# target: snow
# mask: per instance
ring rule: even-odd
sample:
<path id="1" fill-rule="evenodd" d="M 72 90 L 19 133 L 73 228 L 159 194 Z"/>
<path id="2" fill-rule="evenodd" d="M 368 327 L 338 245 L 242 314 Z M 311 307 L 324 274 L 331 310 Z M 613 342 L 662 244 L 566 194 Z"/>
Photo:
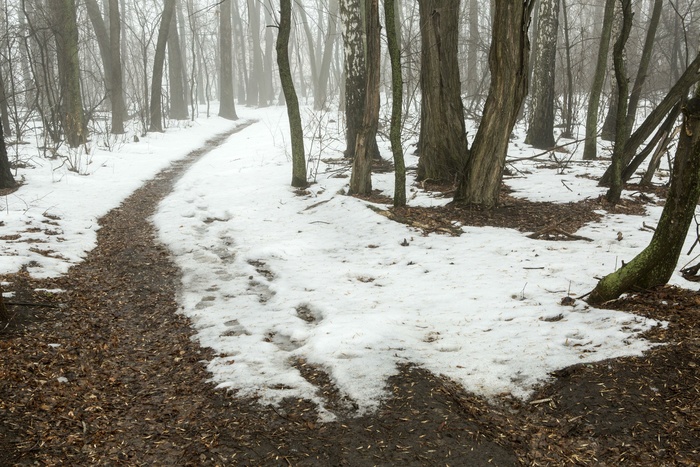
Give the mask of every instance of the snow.
<path id="1" fill-rule="evenodd" d="M 361 414 L 375 409 L 387 393 L 386 381 L 403 364 L 417 365 L 455 380 L 468 390 L 492 398 L 506 393 L 525 398 L 554 371 L 570 365 L 641 353 L 652 345 L 637 335 L 657 323 L 628 313 L 591 308 L 579 300 L 572 308 L 559 305 L 562 297 L 583 295 L 595 286 L 597 279 L 633 257 L 647 244 L 652 234 L 641 226 L 657 222 L 661 208 L 651 206 L 647 217 L 605 214 L 603 219 L 578 231 L 593 242 L 533 240 L 512 229 L 463 227 L 462 236 L 428 235 L 391 221 L 369 209 L 368 202 L 343 195 L 348 179 L 333 161 L 318 161 L 319 146 L 324 148 L 323 160 L 342 158 L 341 136 L 328 136 L 328 141 L 307 142 L 317 182 L 302 194 L 292 189 L 288 129 L 285 108 L 236 109 L 245 120 L 258 120 L 203 157 L 181 178 L 153 218 L 161 241 L 167 245 L 182 272 L 181 308 L 194 325 L 200 345 L 213 348 L 217 357 L 207 363 L 213 383 L 273 405 L 288 397 L 314 400 L 324 420 L 333 417 L 320 390 L 304 378 L 298 369 L 300 362 L 321 368 Z M 31 251 L 32 243 L 4 240 L 0 273 L 11 273 L 33 260 L 29 272 L 38 277 L 61 275 L 94 247 L 98 219 L 173 160 L 181 158 L 215 134 L 234 128 L 235 123 L 216 118 L 202 119 L 193 124 L 119 145 L 113 152 L 93 147 L 87 176 L 56 168 L 57 162 L 33 157 L 35 169 L 21 170 L 28 183 L 6 199 L 6 208 L 0 215 L 5 235 L 34 236 L 42 241 L 39 247 L 61 253 L 50 258 Z M 543 167 L 542 161 L 525 160 L 513 163 L 516 175 L 507 179 L 516 196 L 540 201 L 567 202 L 598 196 L 603 192 L 589 176 L 603 173 L 605 162 L 583 163 L 578 152 L 572 160 L 560 167 Z M 410 188 L 409 203 L 415 206 L 441 205 L 450 201 Z M 508 155 L 522 159 L 538 152 L 523 144 L 520 130 Z M 373 185 L 391 196 L 394 174 L 373 175 Z M 328 132 L 338 127 L 339 115 L 325 115 Z M 417 163 L 409 154 L 408 166 Z M 387 145 L 380 147 L 389 158 Z"/>

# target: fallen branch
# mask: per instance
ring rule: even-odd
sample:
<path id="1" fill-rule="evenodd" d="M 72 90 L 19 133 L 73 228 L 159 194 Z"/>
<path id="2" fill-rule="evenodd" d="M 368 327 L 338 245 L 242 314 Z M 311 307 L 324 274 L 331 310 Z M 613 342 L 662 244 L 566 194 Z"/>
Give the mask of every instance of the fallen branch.
<path id="1" fill-rule="evenodd" d="M 560 228 L 556 226 L 549 226 L 542 229 L 527 236 L 528 238 L 535 239 L 540 239 L 548 235 L 561 236 L 565 237 L 570 240 L 581 240 L 591 242 L 593 241 L 593 239 L 586 237 L 573 234 L 567 232 Z"/>

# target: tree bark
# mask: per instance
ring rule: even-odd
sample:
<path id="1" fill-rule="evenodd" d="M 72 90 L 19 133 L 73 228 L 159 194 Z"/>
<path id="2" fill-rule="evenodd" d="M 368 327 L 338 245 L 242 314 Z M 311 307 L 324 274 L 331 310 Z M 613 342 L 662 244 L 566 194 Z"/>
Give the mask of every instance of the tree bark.
<path id="1" fill-rule="evenodd" d="M 252 65 L 250 69 L 250 77 L 248 83 L 247 105 L 252 106 L 259 106 L 260 85 L 263 81 L 263 65 L 260 35 L 260 2 L 253 0 L 248 0 L 249 28 L 252 40 L 251 45 Z"/>
<path id="2" fill-rule="evenodd" d="M 682 99 L 686 97 L 691 86 L 700 80 L 700 54 L 698 54 L 678 80 L 668 92 L 659 104 L 653 109 L 642 123 L 632 134 L 626 142 L 625 147 L 625 152 L 622 159 L 622 163 L 623 167 L 628 165 L 635 155 L 637 150 L 658 126 L 678 102 Z M 601 178 L 599 184 L 601 187 L 610 185 L 611 167 L 608 168 Z"/>
<path id="3" fill-rule="evenodd" d="M 424 0 L 419 3 L 421 42 L 421 109 L 420 132 L 418 143 L 419 162 L 417 175 L 419 180 L 432 180 L 454 183 L 460 169 L 464 166 L 468 152 L 459 72 L 458 49 L 458 40 L 460 0 Z"/>
<path id="4" fill-rule="evenodd" d="M 80 84 L 80 69 L 78 45 L 78 33 L 75 4 L 74 0 L 54 0 L 49 2 L 52 14 L 53 24 L 52 30 L 55 36 L 59 78 L 59 85 L 61 93 L 60 106 L 60 116 L 66 141 L 70 147 L 74 148 L 84 143 L 87 138 L 87 130 L 83 108 Z"/>
<path id="5" fill-rule="evenodd" d="M 168 55 L 169 85 L 170 83 L 169 94 L 169 117 L 176 120 L 184 120 L 188 118 L 188 112 L 185 94 L 186 94 L 185 87 L 186 88 L 183 78 L 183 58 L 177 24 L 177 15 L 173 12 L 170 23 L 167 43 Z M 177 0 L 175 0 L 175 4 L 174 8 L 176 10 Z"/>
<path id="6" fill-rule="evenodd" d="M 385 0 L 384 5 L 386 28 L 386 33 L 391 64 L 392 90 L 392 106 L 390 136 L 391 147 L 394 161 L 395 176 L 394 207 L 406 206 L 406 181 L 405 164 L 401 137 L 402 115 L 403 83 L 401 64 L 401 53 L 397 28 L 395 0 Z"/>
<path id="7" fill-rule="evenodd" d="M 528 28 L 534 1 L 496 2 L 489 62 L 491 73 L 491 83 L 481 122 L 455 194 L 454 200 L 455 204 L 474 205 L 490 208 L 497 206 L 510 135 L 516 122 L 517 116 L 528 88 L 528 63 L 529 51 Z"/>
<path id="8" fill-rule="evenodd" d="M 237 116 L 234 99 L 234 87 L 232 57 L 233 59 L 231 16 L 232 12 L 231 5 L 231 0 L 223 0 L 220 5 L 219 18 L 220 22 L 219 26 L 220 68 L 220 77 L 219 81 L 220 97 L 220 103 L 219 116 L 231 120 L 237 120 Z"/>
<path id="9" fill-rule="evenodd" d="M 532 89 L 531 112 L 525 143 L 541 149 L 547 149 L 553 147 L 555 143 L 554 134 L 554 108 L 556 59 L 558 32 L 559 0 L 540 0 L 537 36 L 538 47 L 536 51 L 536 63 L 534 68 Z"/>
<path id="10" fill-rule="evenodd" d="M 297 95 L 294 86 L 290 64 L 288 47 L 291 28 L 291 0 L 280 0 L 280 20 L 276 46 L 277 60 L 281 84 L 285 97 L 291 135 L 292 153 L 292 187 L 307 187 L 305 155 L 302 124 Z"/>
<path id="11" fill-rule="evenodd" d="M 331 0 L 329 4 L 328 23 L 328 31 L 324 43 L 324 48 L 320 66 L 318 72 L 318 81 L 314 97 L 314 106 L 315 110 L 319 110 L 325 107 L 328 103 L 328 84 L 330 76 L 330 68 L 333 48 L 335 43 L 337 28 L 337 23 L 336 18 L 338 14 L 339 0 Z"/>
<path id="12" fill-rule="evenodd" d="M 5 141 L 2 122 L 0 120 L 0 189 L 12 188 L 16 186 L 16 182 L 13 177 L 8 157 Z"/>
<path id="13" fill-rule="evenodd" d="M 606 196 L 608 202 L 615 204 L 619 202 L 623 185 L 621 176 L 622 172 L 622 163 L 628 132 L 626 126 L 628 86 L 628 82 L 625 59 L 625 46 L 629 37 L 632 25 L 632 15 L 631 0 L 621 0 L 622 10 L 622 21 L 620 34 L 614 45 L 613 58 L 618 98 L 616 111 L 615 138 L 615 144 L 612 157 L 611 170 L 611 184 Z"/>
<path id="14" fill-rule="evenodd" d="M 616 298 L 623 293 L 636 290 L 644 290 L 667 283 L 675 269 L 690 225 L 693 219 L 700 195 L 700 101 L 697 97 L 690 100 L 684 109 L 684 128 L 681 132 L 674 163 L 672 181 L 662 215 L 649 245 L 631 261 L 618 270 L 601 279 L 588 298 L 588 304 L 597 305 Z"/>
<path id="15" fill-rule="evenodd" d="M 586 127 L 583 160 L 592 160 L 597 158 L 598 122 L 598 115 L 600 103 L 600 98 L 605 80 L 610 39 L 614 14 L 614 10 L 615 0 L 606 0 L 604 14 L 600 43 L 598 52 L 598 56 L 593 83 L 589 97 L 586 121 Z"/>
<path id="16" fill-rule="evenodd" d="M 340 14 L 342 19 L 343 29 L 342 34 L 344 43 L 345 63 L 345 104 L 346 126 L 346 144 L 345 157 L 353 158 L 355 154 L 355 146 L 358 133 L 362 125 L 363 113 L 365 100 L 366 70 L 363 35 L 364 37 L 363 23 L 361 15 L 360 0 L 340 0 Z"/>
<path id="17" fill-rule="evenodd" d="M 104 72 L 111 76 L 110 82 L 112 87 L 110 94 L 112 102 L 111 125 L 111 132 L 114 134 L 122 134 L 125 132 L 124 125 L 124 120 L 127 115 L 126 107 L 124 99 L 121 56 L 121 18 L 119 8 L 119 0 L 109 0 L 110 32 L 110 70 Z"/>
<path id="18" fill-rule="evenodd" d="M 166 49 L 170 26 L 174 12 L 175 6 L 175 0 L 164 0 L 164 7 L 159 29 L 154 60 L 151 91 L 150 114 L 150 124 L 149 131 L 156 132 L 163 132 L 161 103 L 162 97 L 162 84 L 163 72 Z"/>
<path id="19" fill-rule="evenodd" d="M 104 76 L 105 86 L 110 104 L 111 104 L 112 79 L 111 72 L 112 68 L 111 63 L 111 47 L 110 34 L 101 13 L 97 0 L 85 0 L 86 10 L 90 21 L 95 32 L 95 36 L 97 41 L 104 72 Z"/>
<path id="20" fill-rule="evenodd" d="M 381 78 L 380 71 L 381 47 L 378 0 L 367 0 L 366 11 L 367 45 L 367 66 L 366 90 L 364 112 L 361 130 L 358 132 L 350 182 L 349 195 L 368 195 L 372 193 L 371 172 L 373 141 L 376 145 L 376 136 L 378 124 L 380 102 L 379 91 Z"/>
<path id="21" fill-rule="evenodd" d="M 651 61 L 652 53 L 657 30 L 660 19 L 663 2 L 662 0 L 654 0 L 652 11 L 648 26 L 645 40 L 636 77 L 630 93 L 627 112 L 626 128 L 629 136 L 634 126 L 636 118 L 636 113 L 642 89 L 646 80 L 649 66 Z"/>

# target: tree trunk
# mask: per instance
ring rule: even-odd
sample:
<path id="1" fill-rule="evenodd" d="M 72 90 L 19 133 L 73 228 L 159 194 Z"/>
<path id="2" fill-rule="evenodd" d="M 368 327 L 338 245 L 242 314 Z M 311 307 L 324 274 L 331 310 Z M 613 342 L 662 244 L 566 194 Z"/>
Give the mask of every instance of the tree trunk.
<path id="1" fill-rule="evenodd" d="M 469 41 L 467 45 L 467 75 L 466 79 L 468 96 L 474 100 L 479 85 L 478 74 L 478 51 L 480 39 L 479 30 L 479 4 L 478 0 L 469 0 Z"/>
<path id="2" fill-rule="evenodd" d="M 366 92 L 362 127 L 358 133 L 357 138 L 350 182 L 349 194 L 356 195 L 368 195 L 372 193 L 371 172 L 371 167 L 373 156 L 373 143 L 376 144 L 380 103 L 379 91 L 381 78 L 380 71 L 381 47 L 378 0 L 368 0 L 366 7 L 367 49 L 367 66 Z"/>
<path id="3" fill-rule="evenodd" d="M 336 37 L 337 23 L 336 18 L 338 14 L 338 10 L 339 4 L 338 0 L 331 0 L 329 5 L 328 24 L 328 31 L 324 43 L 324 48 L 320 66 L 318 71 L 319 73 L 317 86 L 314 95 L 314 106 L 315 110 L 319 110 L 323 108 L 327 105 L 328 95 L 327 91 L 330 74 L 331 59 Z"/>
<path id="4" fill-rule="evenodd" d="M 406 206 L 406 178 L 404 157 L 401 138 L 402 114 L 403 84 L 401 65 L 401 53 L 397 29 L 395 0 L 385 0 L 384 5 L 386 28 L 386 33 L 391 64 L 392 100 L 392 106 L 390 136 L 391 147 L 394 161 L 395 178 L 394 207 Z"/>
<path id="5" fill-rule="evenodd" d="M 662 0 L 654 0 L 653 7 L 641 56 L 640 62 L 635 81 L 630 93 L 626 120 L 627 138 L 635 125 L 637 107 L 646 78 L 652 54 L 656 33 L 660 19 L 663 2 Z"/>
<path id="6" fill-rule="evenodd" d="M 292 148 L 292 187 L 307 187 L 305 155 L 302 124 L 297 95 L 294 86 L 290 64 L 288 47 L 291 27 L 291 0 L 280 0 L 280 19 L 278 35 L 276 44 L 277 60 L 281 84 L 285 97 L 290 128 Z"/>
<path id="7" fill-rule="evenodd" d="M 269 1 L 268 1 L 264 9 L 265 27 L 265 47 L 263 73 L 263 77 L 259 94 L 259 107 L 265 107 L 271 104 L 274 94 L 272 74 L 272 65 L 273 55 L 272 50 L 274 45 L 273 36 L 273 30 L 271 26 L 272 22 L 271 11 L 272 6 Z"/>
<path id="8" fill-rule="evenodd" d="M 183 58 L 177 25 L 177 15 L 173 12 L 170 23 L 167 43 L 168 55 L 168 59 L 169 81 L 170 85 L 169 94 L 170 100 L 169 117 L 176 120 L 184 120 L 188 118 L 188 112 L 185 94 L 185 84 L 183 81 Z M 176 5 L 178 0 L 175 0 Z"/>
<path id="9" fill-rule="evenodd" d="M 163 132 L 161 103 L 162 97 L 162 83 L 165 55 L 170 26 L 174 12 L 176 0 L 164 0 L 164 7 L 159 29 L 154 60 L 151 91 L 150 114 L 150 124 L 149 131 L 156 132 Z"/>
<path id="10" fill-rule="evenodd" d="M 573 108 L 574 86 L 571 53 L 571 44 L 569 34 L 569 22 L 568 15 L 567 0 L 562 0 L 562 14 L 563 18 L 566 65 L 566 91 L 565 102 L 563 110 L 563 123 L 564 129 L 561 135 L 564 138 L 574 139 L 573 125 L 574 112 Z"/>
<path id="11" fill-rule="evenodd" d="M 488 209 L 497 205 L 510 136 L 528 87 L 528 64 L 529 50 L 528 27 L 534 0 L 519 2 L 496 2 L 489 62 L 491 73 L 491 83 L 481 122 L 455 195 L 454 202 L 458 204 L 478 205 Z"/>
<path id="12" fill-rule="evenodd" d="M 671 184 L 662 215 L 649 245 L 631 261 L 618 270 L 601 279 L 588 298 L 590 305 L 597 305 L 616 298 L 623 293 L 636 290 L 644 290 L 667 283 L 675 269 L 700 196 L 700 99 L 696 97 L 690 100 L 684 110 L 684 128 L 681 132 L 675 159 Z"/>
<path id="13" fill-rule="evenodd" d="M 622 163 L 628 132 L 626 128 L 628 86 L 628 81 L 625 60 L 625 46 L 629 37 L 632 25 L 632 15 L 631 0 L 621 0 L 622 8 L 622 21 L 620 34 L 614 45 L 613 58 L 618 97 L 616 110 L 615 137 L 615 142 L 611 166 L 611 184 L 606 196 L 608 202 L 615 204 L 619 202 L 623 185 L 621 177 L 622 171 Z"/>
<path id="14" fill-rule="evenodd" d="M 111 132 L 115 134 L 122 134 L 125 132 L 124 127 L 124 120 L 127 115 L 126 107 L 124 99 L 122 74 L 121 51 L 121 18 L 119 10 L 119 0 L 109 0 L 110 32 L 110 67 L 112 68 L 104 73 L 112 75 L 110 81 L 112 86 L 110 94 L 112 102 L 111 127 Z"/>
<path id="15" fill-rule="evenodd" d="M 263 66 L 261 45 L 260 36 L 260 2 L 253 0 L 248 0 L 249 28 L 252 40 L 251 44 L 252 48 L 252 65 L 250 69 L 250 77 L 248 83 L 247 105 L 252 106 L 259 106 L 259 101 L 260 87 L 263 77 Z"/>
<path id="16" fill-rule="evenodd" d="M 536 51 L 536 63 L 534 68 L 531 103 L 532 107 L 525 143 L 541 149 L 551 148 L 555 145 L 554 133 L 554 111 L 556 56 L 558 32 L 559 0 L 540 0 L 537 36 L 538 47 Z"/>
<path id="17" fill-rule="evenodd" d="M 82 102 L 80 83 L 79 43 L 75 4 L 74 0 L 53 0 L 48 3 L 51 9 L 53 22 L 53 30 L 55 37 L 60 89 L 61 94 L 60 105 L 60 116 L 66 141 L 70 147 L 74 148 L 84 143 L 87 138 L 87 130 Z"/>
<path id="18" fill-rule="evenodd" d="M 105 87 L 110 104 L 111 104 L 112 84 L 111 47 L 110 34 L 101 13 L 97 0 L 85 0 L 86 9 L 91 23 L 95 32 L 95 36 L 97 41 L 104 72 Z"/>
<path id="19" fill-rule="evenodd" d="M 3 291 L 1 283 L 0 286 L 0 322 L 2 322 L 6 323 L 10 320 L 11 316 L 5 304 L 4 299 L 2 295 Z"/>
<path id="20" fill-rule="evenodd" d="M 12 188 L 16 186 L 16 182 L 13 177 L 8 157 L 5 141 L 2 122 L 0 120 L 0 189 Z"/>
<path id="21" fill-rule="evenodd" d="M 459 71 L 458 48 L 458 39 L 460 2 L 456 0 L 426 0 L 419 3 L 421 42 L 421 110 L 420 133 L 418 143 L 419 162 L 417 175 L 419 180 L 428 180 L 454 182 L 459 171 L 465 164 L 468 151 Z"/>
<path id="22" fill-rule="evenodd" d="M 700 80 L 700 54 L 698 54 L 678 80 L 668 92 L 662 100 L 649 114 L 643 122 L 632 134 L 626 142 L 625 147 L 625 152 L 622 159 L 622 163 L 623 167 L 627 166 L 634 157 L 637 150 L 658 126 L 678 102 L 682 99 L 686 97 L 691 86 Z M 611 167 L 609 167 L 600 179 L 599 186 L 607 186 L 610 184 L 611 172 Z"/>
<path id="23" fill-rule="evenodd" d="M 342 34 L 344 43 L 345 63 L 345 104 L 346 126 L 346 144 L 345 157 L 353 158 L 355 154 L 355 147 L 358 133 L 362 125 L 364 104 L 365 100 L 366 70 L 362 20 L 360 0 L 341 0 L 340 7 L 340 14 L 342 19 L 343 29 Z"/>
<path id="24" fill-rule="evenodd" d="M 220 103 L 219 116 L 231 120 L 237 120 L 237 116 L 234 99 L 234 91 L 233 68 L 232 62 L 233 54 L 232 45 L 231 12 L 231 0 L 223 0 L 220 5 L 219 19 L 220 21 L 219 29 L 220 65 Z"/>
<path id="25" fill-rule="evenodd" d="M 598 122 L 598 115 L 600 102 L 600 98 L 605 80 L 605 76 L 607 68 L 607 60 L 614 13 L 615 0 L 606 0 L 604 14 L 601 36 L 598 53 L 598 57 L 594 76 L 593 83 L 589 97 L 586 121 L 586 128 L 583 158 L 585 160 L 592 160 L 597 158 Z"/>

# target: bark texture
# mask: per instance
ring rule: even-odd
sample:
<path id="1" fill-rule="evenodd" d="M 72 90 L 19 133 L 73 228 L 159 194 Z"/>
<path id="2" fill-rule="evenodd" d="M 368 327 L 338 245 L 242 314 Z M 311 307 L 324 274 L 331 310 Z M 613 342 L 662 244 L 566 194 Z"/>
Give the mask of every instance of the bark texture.
<path id="1" fill-rule="evenodd" d="M 111 85 L 110 96 L 112 103 L 111 128 L 111 132 L 115 134 L 122 134 L 125 132 L 124 127 L 124 121 L 127 116 L 126 106 L 124 98 L 121 56 L 121 17 L 119 9 L 119 0 L 109 0 L 110 34 L 110 70 L 104 72 L 111 76 L 110 81 Z"/>
<path id="2" fill-rule="evenodd" d="M 598 122 L 598 115 L 600 103 L 600 98 L 604 84 L 606 71 L 608 54 L 613 21 L 615 0 L 606 0 L 598 56 L 593 83 L 589 97 L 586 121 L 586 128 L 583 158 L 585 160 L 592 160 L 597 158 Z"/>
<path id="3" fill-rule="evenodd" d="M 280 19 L 278 35 L 276 44 L 277 60 L 282 88 L 284 92 L 291 133 L 292 155 L 292 187 L 307 187 L 305 156 L 302 124 L 297 95 L 294 86 L 290 64 L 288 47 L 291 28 L 291 0 L 280 0 Z"/>
<path id="4" fill-rule="evenodd" d="M 346 144 L 345 157 L 354 157 L 357 135 L 362 125 L 363 113 L 365 100 L 366 68 L 363 36 L 364 34 L 360 0 L 340 0 L 340 13 L 343 27 L 342 32 L 344 45 L 345 99 L 346 133 Z"/>
<path id="5" fill-rule="evenodd" d="M 13 177 L 9 161 L 4 137 L 4 133 L 2 121 L 0 119 L 0 189 L 12 188 L 16 186 L 16 183 Z"/>
<path id="6" fill-rule="evenodd" d="M 80 69 L 78 43 L 79 45 L 75 0 L 53 0 L 48 3 L 51 9 L 53 23 L 52 27 L 55 37 L 59 79 L 59 86 L 61 94 L 60 105 L 60 117 L 66 141 L 70 147 L 76 148 L 87 140 L 87 130 L 84 113 L 80 85 Z"/>
<path id="7" fill-rule="evenodd" d="M 468 151 L 459 71 L 458 50 L 458 41 L 460 2 L 455 0 L 424 0 L 419 3 L 421 42 L 421 123 L 418 145 L 419 160 L 418 167 L 418 179 L 454 182 L 459 171 L 465 164 Z"/>
<path id="8" fill-rule="evenodd" d="M 491 208 L 497 205 L 510 136 L 528 87 L 528 63 L 529 51 L 528 28 L 534 1 L 524 1 L 508 2 L 504 1 L 495 3 L 494 18 L 489 63 L 491 74 L 491 83 L 481 122 L 455 195 L 454 202 L 458 204 L 477 205 L 487 208 Z"/>
<path id="9" fill-rule="evenodd" d="M 163 13 L 160 22 L 153 67 L 150 108 L 150 124 L 149 131 L 158 132 L 163 132 L 161 103 L 162 97 L 162 86 L 163 72 L 167 42 L 169 33 L 170 24 L 174 14 L 175 4 L 175 0 L 165 0 Z"/>
<path id="10" fill-rule="evenodd" d="M 238 118 L 235 108 L 234 95 L 233 68 L 232 59 L 233 55 L 232 42 L 232 32 L 231 17 L 232 13 L 231 4 L 231 0 L 223 0 L 220 5 L 219 26 L 220 68 L 220 77 L 219 81 L 220 93 L 220 103 L 219 116 L 227 119 L 234 120 Z"/>
<path id="11" fill-rule="evenodd" d="M 537 39 L 538 48 L 535 52 L 536 56 L 533 77 L 531 107 L 530 118 L 525 142 L 537 148 L 546 149 L 553 147 L 555 143 L 554 134 L 554 116 L 556 55 L 557 49 L 559 6 L 559 0 L 540 0 Z"/>
<path id="12" fill-rule="evenodd" d="M 368 0 L 366 7 L 367 41 L 367 68 L 366 91 L 362 126 L 357 136 L 349 192 L 355 195 L 368 195 L 372 193 L 371 172 L 371 167 L 373 155 L 373 143 L 376 144 L 376 135 L 378 127 L 380 100 L 379 94 L 380 82 L 380 68 L 381 48 L 378 0 Z"/>
<path id="13" fill-rule="evenodd" d="M 405 164 L 401 138 L 402 114 L 403 84 L 399 38 L 396 17 L 396 0 L 385 0 L 384 9 L 386 24 L 386 33 L 391 65 L 392 89 L 392 106 L 390 138 L 395 170 L 395 181 L 394 206 L 406 206 L 406 183 Z"/>

